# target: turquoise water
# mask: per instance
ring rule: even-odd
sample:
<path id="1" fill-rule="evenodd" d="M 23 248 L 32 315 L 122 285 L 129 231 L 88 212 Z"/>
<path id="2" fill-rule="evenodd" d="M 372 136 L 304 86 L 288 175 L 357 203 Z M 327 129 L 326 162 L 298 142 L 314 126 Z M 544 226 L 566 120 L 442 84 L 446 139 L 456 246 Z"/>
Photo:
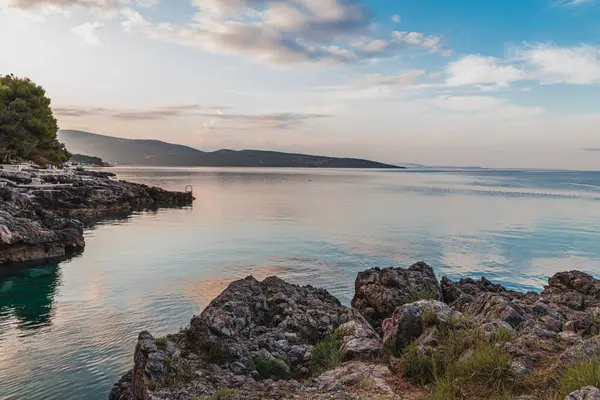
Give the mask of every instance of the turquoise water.
<path id="1" fill-rule="evenodd" d="M 62 263 L 26 269 L 4 269 L 0 271 L 0 399 L 105 399 L 113 383 L 132 364 L 132 352 L 138 332 L 146 328 L 157 336 L 176 331 L 204 308 L 230 281 L 252 274 L 259 278 L 276 274 L 292 282 L 325 287 L 347 304 L 351 300 L 356 272 L 375 266 L 406 265 L 418 260 L 430 262 L 440 276 L 486 276 L 492 280 L 520 290 L 541 290 L 547 277 L 556 272 L 576 268 L 600 276 L 600 172 L 525 171 L 373 171 L 204 169 L 115 169 L 120 178 L 177 190 L 193 185 L 197 199 L 193 208 L 140 213 L 125 219 L 108 221 L 86 231 L 87 249 L 82 256 Z"/>

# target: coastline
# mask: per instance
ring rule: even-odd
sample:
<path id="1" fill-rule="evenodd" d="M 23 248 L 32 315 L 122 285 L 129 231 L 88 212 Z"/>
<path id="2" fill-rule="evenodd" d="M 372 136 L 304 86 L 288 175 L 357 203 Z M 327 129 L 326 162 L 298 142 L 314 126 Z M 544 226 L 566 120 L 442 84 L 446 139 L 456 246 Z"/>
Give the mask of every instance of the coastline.
<path id="1" fill-rule="evenodd" d="M 133 368 L 113 387 L 109 400 L 206 399 L 442 399 L 510 398 L 515 399 L 598 399 L 599 389 L 587 388 L 582 393 L 570 393 L 588 385 L 584 376 L 581 382 L 567 382 L 565 376 L 600 354 L 600 281 L 585 273 L 574 271 L 555 274 L 541 293 L 510 291 L 483 278 L 477 281 L 466 277 L 455 283 L 444 277 L 439 282 L 428 264 L 420 262 L 408 268 L 376 268 L 358 273 L 352 307 L 346 307 L 323 289 L 289 284 L 274 276 L 260 282 L 250 277 L 231 283 L 200 315 L 192 317 L 189 327 L 167 337 L 155 338 L 148 332 L 140 333 L 135 351 Z"/>
<path id="2" fill-rule="evenodd" d="M 85 247 L 85 241 L 83 231 L 84 225 L 115 215 L 122 215 L 137 211 L 164 208 L 183 207 L 191 205 L 194 199 L 191 193 L 183 192 L 171 192 L 155 187 L 111 179 L 116 175 L 106 172 L 74 171 L 70 173 L 57 171 L 40 171 L 30 170 L 15 172 L 0 170 L 0 264 L 34 262 L 67 258 L 82 253 Z"/>

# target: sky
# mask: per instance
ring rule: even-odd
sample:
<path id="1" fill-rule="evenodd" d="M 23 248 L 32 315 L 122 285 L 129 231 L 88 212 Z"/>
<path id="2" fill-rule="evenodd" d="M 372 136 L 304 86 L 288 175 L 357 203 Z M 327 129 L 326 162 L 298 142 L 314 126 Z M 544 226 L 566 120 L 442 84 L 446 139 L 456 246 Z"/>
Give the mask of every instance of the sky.
<path id="1" fill-rule="evenodd" d="M 65 0 L 0 0 L 0 73 L 28 77 L 46 89 L 61 129 L 79 129 L 112 136 L 157 139 L 203 149 L 264 149 L 367 158 L 393 163 L 520 168 L 600 169 L 600 0 Z"/>

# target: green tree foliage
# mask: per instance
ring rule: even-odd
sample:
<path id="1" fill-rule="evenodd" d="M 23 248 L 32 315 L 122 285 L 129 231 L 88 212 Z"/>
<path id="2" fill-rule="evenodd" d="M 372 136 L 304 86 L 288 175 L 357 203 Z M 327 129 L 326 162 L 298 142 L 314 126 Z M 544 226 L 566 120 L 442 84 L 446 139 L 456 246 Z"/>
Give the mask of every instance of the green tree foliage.
<path id="1" fill-rule="evenodd" d="M 12 75 L 0 75 L 0 162 L 7 163 L 22 160 L 33 161 L 42 164 L 49 163 L 60 164 L 66 162 L 70 156 L 63 144 L 58 142 L 57 137 L 58 126 L 50 106 L 50 99 L 46 97 L 45 90 L 27 78 L 19 78 Z"/>

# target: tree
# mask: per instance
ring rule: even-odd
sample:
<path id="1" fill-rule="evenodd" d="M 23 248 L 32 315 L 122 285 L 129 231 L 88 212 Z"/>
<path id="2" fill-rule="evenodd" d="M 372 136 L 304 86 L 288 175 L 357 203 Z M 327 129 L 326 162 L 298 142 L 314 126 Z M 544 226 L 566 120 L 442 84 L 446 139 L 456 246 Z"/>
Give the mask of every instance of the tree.
<path id="1" fill-rule="evenodd" d="M 22 160 L 33 161 L 41 164 L 50 163 L 60 164 L 68 161 L 70 156 L 64 145 L 57 140 L 58 125 L 50 106 L 50 101 L 43 88 L 27 78 L 19 78 L 12 75 L 0 76 L 0 162 L 5 163 Z"/>

